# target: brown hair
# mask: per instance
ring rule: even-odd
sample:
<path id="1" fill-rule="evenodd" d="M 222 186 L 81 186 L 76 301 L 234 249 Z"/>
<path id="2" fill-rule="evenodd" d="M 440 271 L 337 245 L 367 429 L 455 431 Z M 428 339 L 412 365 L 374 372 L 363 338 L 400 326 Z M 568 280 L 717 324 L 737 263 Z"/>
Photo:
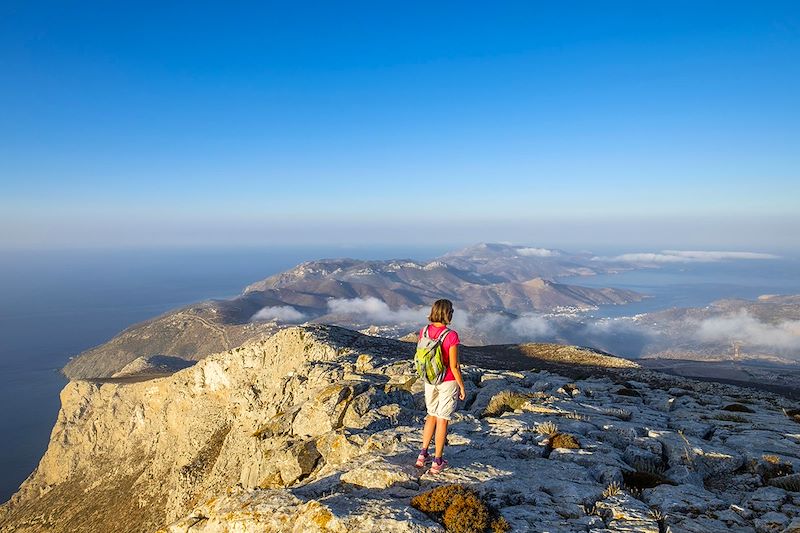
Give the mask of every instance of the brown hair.
<path id="1" fill-rule="evenodd" d="M 438 299 L 432 306 L 431 311 L 428 317 L 429 322 L 434 323 L 434 322 L 446 324 L 449 324 L 452 318 L 453 310 L 453 305 L 451 301 L 446 299 Z"/>

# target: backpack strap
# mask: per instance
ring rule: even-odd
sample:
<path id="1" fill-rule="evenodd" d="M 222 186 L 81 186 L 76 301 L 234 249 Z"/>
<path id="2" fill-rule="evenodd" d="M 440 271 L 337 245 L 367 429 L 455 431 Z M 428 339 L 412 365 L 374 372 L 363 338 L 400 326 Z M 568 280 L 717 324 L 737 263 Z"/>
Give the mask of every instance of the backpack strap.
<path id="1" fill-rule="evenodd" d="M 428 334 L 429 326 L 430 325 L 426 325 L 421 331 L 420 333 L 422 338 L 430 338 Z"/>
<path id="2" fill-rule="evenodd" d="M 445 329 L 441 332 L 437 338 L 437 341 L 443 344 L 444 341 L 446 337 L 451 331 L 449 328 L 445 327 Z"/>

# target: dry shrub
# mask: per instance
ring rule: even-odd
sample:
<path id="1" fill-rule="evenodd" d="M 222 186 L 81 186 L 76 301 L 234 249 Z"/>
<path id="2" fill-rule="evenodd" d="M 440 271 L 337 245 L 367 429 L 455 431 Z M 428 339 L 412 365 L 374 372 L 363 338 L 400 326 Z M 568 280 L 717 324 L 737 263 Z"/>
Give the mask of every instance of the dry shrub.
<path id="1" fill-rule="evenodd" d="M 496 417 L 501 415 L 502 413 L 519 409 L 531 399 L 530 395 L 523 394 L 511 391 L 502 391 L 492 397 L 481 416 L 482 418 L 489 417 Z"/>
<path id="2" fill-rule="evenodd" d="M 555 435 L 558 431 L 558 427 L 553 421 L 547 421 L 542 423 L 536 424 L 535 428 L 536 432 L 542 435 L 547 436 Z"/>
<path id="3" fill-rule="evenodd" d="M 580 449 L 581 447 L 580 443 L 576 437 L 570 434 L 564 433 L 555 433 L 549 437 L 549 444 L 552 448 L 573 449 Z"/>
<path id="4" fill-rule="evenodd" d="M 442 520 L 446 531 L 457 533 L 483 533 L 489 530 L 495 533 L 505 533 L 511 529 L 508 522 L 495 511 L 488 506 L 473 489 L 461 485 L 453 484 L 438 487 L 413 497 L 410 504 L 415 508 Z"/>
<path id="5" fill-rule="evenodd" d="M 733 403 L 722 407 L 722 411 L 723 410 L 731 412 L 746 413 L 754 413 L 754 411 L 748 407 L 742 404 L 738 403 Z"/>
<path id="6" fill-rule="evenodd" d="M 565 413 L 564 418 L 581 421 L 589 421 L 590 417 L 587 415 L 579 413 L 576 411 Z"/>
<path id="7" fill-rule="evenodd" d="M 618 482 L 612 481 L 606 488 L 602 494 L 603 499 L 615 496 L 621 493 L 622 489 Z"/>

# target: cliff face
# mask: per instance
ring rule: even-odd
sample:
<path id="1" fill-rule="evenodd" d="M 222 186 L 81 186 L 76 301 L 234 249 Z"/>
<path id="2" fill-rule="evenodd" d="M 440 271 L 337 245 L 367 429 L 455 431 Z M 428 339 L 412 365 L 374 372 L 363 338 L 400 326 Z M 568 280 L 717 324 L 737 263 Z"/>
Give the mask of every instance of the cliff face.
<path id="1" fill-rule="evenodd" d="M 436 477 L 412 466 L 419 446 L 425 404 L 410 363 L 412 345 L 327 326 L 287 328 L 269 338 L 209 357 L 170 376 L 152 379 L 130 375 L 101 382 L 73 381 L 61 392 L 62 406 L 48 449 L 38 468 L 0 511 L 0 531 L 166 531 L 173 532 L 274 531 L 442 531 L 439 523 L 408 505 L 411 497 L 438 484 L 456 482 L 473 486 L 519 531 L 664 531 L 781 531 L 800 515 L 800 495 L 796 471 L 800 471 L 800 418 L 781 397 L 717 384 L 704 384 L 644 371 L 630 362 L 580 349 L 539 345 L 463 349 L 468 398 L 452 422 L 447 452 L 452 466 Z"/>

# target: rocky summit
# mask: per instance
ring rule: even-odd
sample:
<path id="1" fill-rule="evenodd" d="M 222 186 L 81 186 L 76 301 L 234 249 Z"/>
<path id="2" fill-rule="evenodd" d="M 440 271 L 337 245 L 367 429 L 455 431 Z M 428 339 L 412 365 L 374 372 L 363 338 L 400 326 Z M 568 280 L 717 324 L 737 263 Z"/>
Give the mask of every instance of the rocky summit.
<path id="1" fill-rule="evenodd" d="M 411 361 L 414 345 L 329 326 L 291 327 L 178 370 L 163 362 L 135 365 L 114 379 L 71 381 L 61 393 L 62 406 L 48 448 L 38 467 L 0 512 L 0 530 L 7 532 L 68 532 L 147 531 L 181 532 L 364 531 L 431 532 L 467 526 L 469 507 L 451 507 L 443 513 L 410 505 L 413 497 L 454 483 L 470 488 L 515 531 L 560 532 L 800 532 L 800 411 L 784 397 L 727 385 L 703 383 L 640 369 L 635 363 L 585 349 L 550 345 L 500 346 L 462 349 L 468 396 L 451 424 L 446 453 L 450 466 L 438 476 L 414 467 L 425 413 L 421 383 L 415 378 Z"/>

